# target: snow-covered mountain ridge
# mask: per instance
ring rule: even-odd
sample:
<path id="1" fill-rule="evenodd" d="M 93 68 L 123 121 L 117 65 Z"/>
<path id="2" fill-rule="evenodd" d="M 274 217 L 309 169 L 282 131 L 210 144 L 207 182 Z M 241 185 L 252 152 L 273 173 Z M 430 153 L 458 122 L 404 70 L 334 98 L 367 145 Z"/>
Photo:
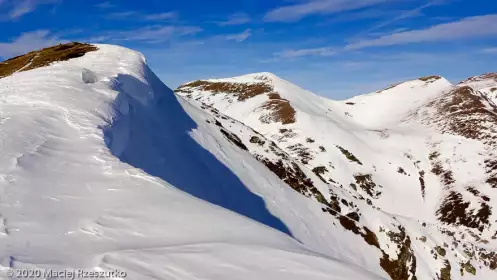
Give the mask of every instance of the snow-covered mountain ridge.
<path id="1" fill-rule="evenodd" d="M 201 104 L 205 110 L 215 110 L 247 125 L 264 136 L 263 141 L 271 141 L 307 169 L 313 171 L 328 188 L 317 195 L 316 200 L 332 209 L 335 215 L 351 217 L 362 224 L 374 221 L 373 225 L 365 225 L 364 232 L 341 222 L 343 227 L 362 237 L 363 242 L 379 249 L 382 255 L 379 263 L 392 279 L 461 279 L 474 274 L 483 277 L 487 272 L 494 277 L 497 264 L 495 249 L 497 234 L 496 219 L 492 212 L 492 201 L 496 200 L 495 179 L 494 140 L 497 136 L 494 130 L 497 121 L 491 92 L 480 92 L 478 88 L 465 82 L 455 86 L 439 76 L 430 76 L 398 84 L 383 90 L 342 101 L 327 100 L 302 89 L 269 73 L 257 73 L 234 78 L 197 81 L 180 86 L 175 92 L 194 102 Z M 390 220 L 378 223 L 375 211 L 386 214 Z M 486 88 L 490 83 L 488 74 L 472 80 L 484 81 Z M 419 261 L 428 262 L 428 272 L 420 265 Z M 284 113 L 274 100 L 285 105 Z M 392 248 L 389 253 L 385 255 L 384 248 Z"/>
<path id="2" fill-rule="evenodd" d="M 315 95 L 269 73 L 261 73 L 226 79 L 198 81 L 181 86 L 176 95 L 154 75 L 141 54 L 115 45 L 60 45 L 8 61 L 9 74 L 0 79 L 0 184 L 0 216 L 5 234 L 0 235 L 0 279 L 11 268 L 123 270 L 132 279 L 495 279 L 497 265 L 495 215 L 492 211 L 495 199 L 494 123 L 495 109 L 490 91 L 482 91 L 475 85 L 463 84 L 455 86 L 437 75 L 401 83 L 384 90 L 343 101 L 333 101 Z M 470 81 L 487 80 L 487 75 Z"/>
<path id="3" fill-rule="evenodd" d="M 82 269 L 94 271 L 124 271 L 130 279 L 383 279 L 382 275 L 348 259 L 338 253 L 334 255 L 312 249 L 319 246 L 321 229 L 312 225 L 328 223 L 321 215 L 320 207 L 290 188 L 248 153 L 232 145 L 219 128 L 206 122 L 210 116 L 178 97 L 152 73 L 141 54 L 121 47 L 106 45 L 94 45 L 98 49 L 73 58 L 27 71 L 16 71 L 0 80 L 0 279 L 8 279 L 8 271 L 14 269 Z M 297 241 L 293 236 L 315 241 L 309 245 Z"/>

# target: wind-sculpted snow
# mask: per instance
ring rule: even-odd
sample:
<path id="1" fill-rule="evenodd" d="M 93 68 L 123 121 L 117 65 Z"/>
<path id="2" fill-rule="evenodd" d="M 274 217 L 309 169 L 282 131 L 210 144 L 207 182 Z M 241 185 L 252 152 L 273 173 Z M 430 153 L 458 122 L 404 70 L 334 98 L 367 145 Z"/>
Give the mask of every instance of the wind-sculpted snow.
<path id="1" fill-rule="evenodd" d="M 171 90 L 164 85 L 148 68 L 144 67 L 144 82 L 131 75 L 119 74 L 114 80 L 114 89 L 119 92 L 116 98 L 116 105 L 117 113 L 112 122 L 105 130 L 108 144 L 113 154 L 123 161 L 167 182 L 182 190 L 199 198 L 246 216 L 290 235 L 288 228 L 268 211 L 262 198 L 251 192 L 247 188 L 233 172 L 206 150 L 188 134 L 193 130 L 198 129 L 197 125 L 184 110 Z M 136 97 L 136 93 L 148 93 L 148 100 L 140 100 L 141 96 Z"/>
<path id="2" fill-rule="evenodd" d="M 381 279 L 383 274 L 369 271 L 364 263 L 353 261 L 356 256 L 343 256 L 343 252 L 330 253 L 330 249 L 316 250 L 323 244 L 332 249 L 337 240 L 328 242 L 320 238 L 321 209 L 288 187 L 248 153 L 232 145 L 223 133 L 204 122 L 209 116 L 182 100 L 178 101 L 171 91 L 153 75 L 140 54 L 117 46 L 98 45 L 98 50 L 77 58 L 28 71 L 15 73 L 0 80 L 0 279 L 7 279 L 8 269 L 83 269 L 91 271 L 123 270 L 129 279 Z M 96 78 L 94 83 L 86 83 L 82 77 L 87 69 Z M 291 237 L 288 232 L 307 242 L 300 242 Z"/>

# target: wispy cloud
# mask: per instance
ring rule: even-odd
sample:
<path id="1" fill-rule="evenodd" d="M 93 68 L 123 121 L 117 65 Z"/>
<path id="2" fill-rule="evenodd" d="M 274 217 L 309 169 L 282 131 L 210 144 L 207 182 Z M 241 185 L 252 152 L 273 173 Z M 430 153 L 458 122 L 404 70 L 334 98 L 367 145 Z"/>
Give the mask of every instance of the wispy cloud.
<path id="1" fill-rule="evenodd" d="M 36 30 L 38 31 L 27 32 L 22 34 L 18 37 L 9 42 L 0 42 L 0 57 L 6 58 L 21 54 L 26 53 L 32 50 L 50 46 L 62 41 L 55 36 L 50 34 L 49 30 Z"/>
<path id="2" fill-rule="evenodd" d="M 17 19 L 36 10 L 38 6 L 56 3 L 61 1 L 63 0 L 17 0 L 7 4 L 11 4 L 10 9 L 7 15 L 8 19 L 13 20 L 13 19 Z"/>
<path id="3" fill-rule="evenodd" d="M 107 15 L 106 16 L 107 18 L 114 19 L 121 19 L 126 18 L 130 16 L 135 16 L 139 14 L 138 11 L 123 11 L 119 12 L 114 12 Z"/>
<path id="4" fill-rule="evenodd" d="M 117 6 L 110 1 L 105 1 L 100 3 L 99 3 L 95 5 L 96 8 L 103 9 L 108 9 L 116 7 Z"/>
<path id="5" fill-rule="evenodd" d="M 125 31 L 119 31 L 111 32 L 107 35 L 102 36 L 108 36 L 106 40 L 123 41 L 139 41 L 149 43 L 158 43 L 168 41 L 178 37 L 195 34 L 202 31 L 202 29 L 198 27 L 192 26 L 148 26 L 140 29 Z"/>
<path id="6" fill-rule="evenodd" d="M 275 56 L 282 58 L 292 58 L 308 56 L 331 56 L 336 54 L 337 52 L 335 48 L 329 47 L 324 47 L 320 48 L 312 48 L 306 49 L 290 50 L 286 50 L 282 52 L 275 53 Z"/>
<path id="7" fill-rule="evenodd" d="M 437 25 L 424 29 L 404 31 L 382 36 L 374 39 L 369 39 L 361 40 L 355 43 L 349 44 L 345 48 L 349 50 L 378 46 L 389 46 L 413 43 L 428 42 L 447 41 L 452 40 L 478 38 L 497 35 L 497 14 L 493 15 L 487 15 L 464 18 L 460 20 L 452 22 Z"/>
<path id="8" fill-rule="evenodd" d="M 177 18 L 177 13 L 175 12 L 164 12 L 166 13 L 161 13 L 144 15 L 143 18 L 146 20 L 155 21 L 168 20 L 172 20 Z"/>
<path id="9" fill-rule="evenodd" d="M 492 54 L 497 54 L 497 47 L 494 47 L 490 48 L 486 48 L 480 51 L 483 53 Z"/>
<path id="10" fill-rule="evenodd" d="M 106 15 L 106 17 L 110 19 L 121 20 L 127 20 L 132 19 L 130 20 L 151 21 L 166 21 L 173 20 L 177 19 L 178 15 L 176 12 L 167 12 L 152 14 L 145 14 L 138 11 L 122 11 L 120 12 L 116 12 Z"/>
<path id="11" fill-rule="evenodd" d="M 422 11 L 430 7 L 443 4 L 443 2 L 441 1 L 433 1 L 431 2 L 430 2 L 410 10 L 404 11 L 402 12 L 398 15 L 394 17 L 380 23 L 374 26 L 367 30 L 367 32 L 373 31 L 393 24 L 402 20 L 421 16 L 423 15 Z"/>
<path id="12" fill-rule="evenodd" d="M 225 21 L 222 21 L 218 22 L 218 25 L 221 26 L 236 25 L 240 25 L 248 23 L 252 20 L 251 19 L 249 15 L 245 13 L 235 13 L 228 17 L 229 18 Z"/>
<path id="13" fill-rule="evenodd" d="M 393 0 L 320 0 L 305 0 L 304 3 L 290 5 L 277 8 L 268 12 L 264 17 L 265 21 L 276 22 L 287 22 L 299 20 L 310 15 L 319 14 L 332 14 L 347 11 L 357 10 L 363 8 L 369 7 Z"/>
<path id="14" fill-rule="evenodd" d="M 248 39 L 252 34 L 252 30 L 250 29 L 246 29 L 246 30 L 242 32 L 237 34 L 233 34 L 225 36 L 225 39 L 228 40 L 232 40 L 238 42 L 242 42 Z"/>

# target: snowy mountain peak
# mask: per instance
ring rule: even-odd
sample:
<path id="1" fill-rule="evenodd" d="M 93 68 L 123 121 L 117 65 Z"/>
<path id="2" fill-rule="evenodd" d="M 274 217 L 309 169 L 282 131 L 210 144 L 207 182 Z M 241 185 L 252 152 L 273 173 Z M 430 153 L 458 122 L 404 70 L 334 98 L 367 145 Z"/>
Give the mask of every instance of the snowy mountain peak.
<path id="1" fill-rule="evenodd" d="M 474 82 L 489 81 L 497 82 L 497 73 L 487 73 L 480 75 L 471 77 L 465 80 L 460 82 L 459 84 L 466 84 Z"/>
<path id="2" fill-rule="evenodd" d="M 230 131 L 263 138 L 244 125 L 228 118 L 218 121 L 209 113 L 177 96 L 149 69 L 140 53 L 122 47 L 107 45 L 94 45 L 91 52 L 46 60 L 41 56 L 31 57 L 31 62 L 21 57 L 2 64 L 0 68 L 16 65 L 14 72 L 0 79 L 0 195 L 0 279 L 10 279 L 10 270 L 88 271 L 95 275 L 99 272 L 121 271 L 119 276 L 104 279 L 208 279 L 212 280 L 297 279 L 364 279 L 379 280 L 385 275 L 378 271 L 373 272 L 351 258 L 334 254 L 328 249 L 320 249 L 323 237 L 321 227 L 324 215 L 319 205 L 298 193 L 250 154 L 241 141 L 251 143 Z M 309 185 L 308 173 L 289 160 L 284 163 L 303 184 Z M 273 156 L 287 157 L 267 140 L 265 148 L 273 150 Z M 31 65 L 41 65 L 35 69 L 20 71 Z M 57 47 L 55 54 L 69 46 Z"/>
<path id="3" fill-rule="evenodd" d="M 0 82 L 0 280 L 9 269 L 84 269 L 98 271 L 123 270 L 130 279 L 205 279 L 214 280 L 289 279 L 442 280 L 497 279 L 497 213 L 494 208 L 497 200 L 497 109 L 486 93 L 472 85 L 453 85 L 439 76 L 430 76 L 402 83 L 384 90 L 340 101 L 320 97 L 270 73 L 257 73 L 231 78 L 193 81 L 178 88 L 175 94 L 150 70 L 141 54 L 119 46 L 71 44 L 46 49 L 0 63 L 0 73 L 6 73 Z"/>
<path id="4" fill-rule="evenodd" d="M 460 86 L 469 86 L 476 90 L 480 92 L 493 102 L 495 104 L 497 104 L 497 73 L 488 73 L 477 76 L 474 76 L 463 81 L 458 84 Z"/>
<path id="5" fill-rule="evenodd" d="M 424 76 L 426 77 L 421 77 L 417 79 L 410 80 L 394 84 L 384 89 L 376 91 L 376 93 L 381 93 L 388 92 L 392 89 L 397 89 L 402 88 L 402 89 L 418 87 L 426 87 L 431 84 L 435 83 L 441 85 L 439 84 L 451 85 L 451 83 L 446 79 L 442 77 L 438 76 Z"/>
<path id="6" fill-rule="evenodd" d="M 236 90 L 229 88 L 209 88 L 193 84 L 184 85 L 176 92 L 212 114 L 227 128 L 231 119 L 249 126 L 257 135 L 248 136 L 234 128 L 231 132 L 246 149 L 295 190 L 322 204 L 323 211 L 338 219 L 337 226 L 360 237 L 355 246 L 364 245 L 380 254 L 380 267 L 392 279 L 462 279 L 466 274 L 492 278 L 497 268 L 497 256 L 494 252 L 497 229 L 493 221 L 497 219 L 491 204 L 497 197 L 495 178 L 497 174 L 493 152 L 497 121 L 493 105 L 478 91 L 470 87 L 455 86 L 441 76 L 429 76 L 400 83 L 383 90 L 342 101 L 329 100 L 315 95 L 285 81 L 270 79 L 264 84 L 271 85 L 270 89 L 287 100 L 295 112 L 295 122 L 264 122 L 262 104 L 268 101 L 268 95 L 261 94 L 241 101 L 231 96 Z M 216 80 L 230 83 L 230 88 L 242 81 L 251 84 L 257 84 L 257 75 L 253 74 L 237 78 Z M 303 186 L 292 176 L 305 173 Z M 307 181 L 312 176 L 303 170 L 312 171 L 318 180 Z M 429 264 L 427 268 L 419 264 L 419 260 Z M 302 172 L 292 169 L 294 163 Z M 347 247 L 351 251 L 359 250 Z"/>

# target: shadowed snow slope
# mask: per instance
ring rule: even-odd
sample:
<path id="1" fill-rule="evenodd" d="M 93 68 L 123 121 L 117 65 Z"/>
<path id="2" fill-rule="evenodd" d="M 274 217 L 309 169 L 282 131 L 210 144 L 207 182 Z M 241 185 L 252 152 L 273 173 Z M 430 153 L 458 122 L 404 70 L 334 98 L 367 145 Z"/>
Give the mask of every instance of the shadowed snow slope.
<path id="1" fill-rule="evenodd" d="M 324 242 L 322 225 L 327 223 L 319 206 L 292 190 L 247 152 L 231 144 L 222 132 L 204 122 L 211 117 L 176 96 L 151 73 L 140 54 L 120 47 L 98 44 L 98 50 L 78 58 L 0 79 L 0 279 L 6 279 L 8 268 L 34 268 L 106 270 L 117 269 L 127 272 L 127 279 L 286 279 L 383 279 L 387 275 L 366 261 L 352 264 L 348 261 L 362 257 L 332 250 L 333 246 Z M 286 233 L 290 233 L 303 243 L 298 242 Z"/>

